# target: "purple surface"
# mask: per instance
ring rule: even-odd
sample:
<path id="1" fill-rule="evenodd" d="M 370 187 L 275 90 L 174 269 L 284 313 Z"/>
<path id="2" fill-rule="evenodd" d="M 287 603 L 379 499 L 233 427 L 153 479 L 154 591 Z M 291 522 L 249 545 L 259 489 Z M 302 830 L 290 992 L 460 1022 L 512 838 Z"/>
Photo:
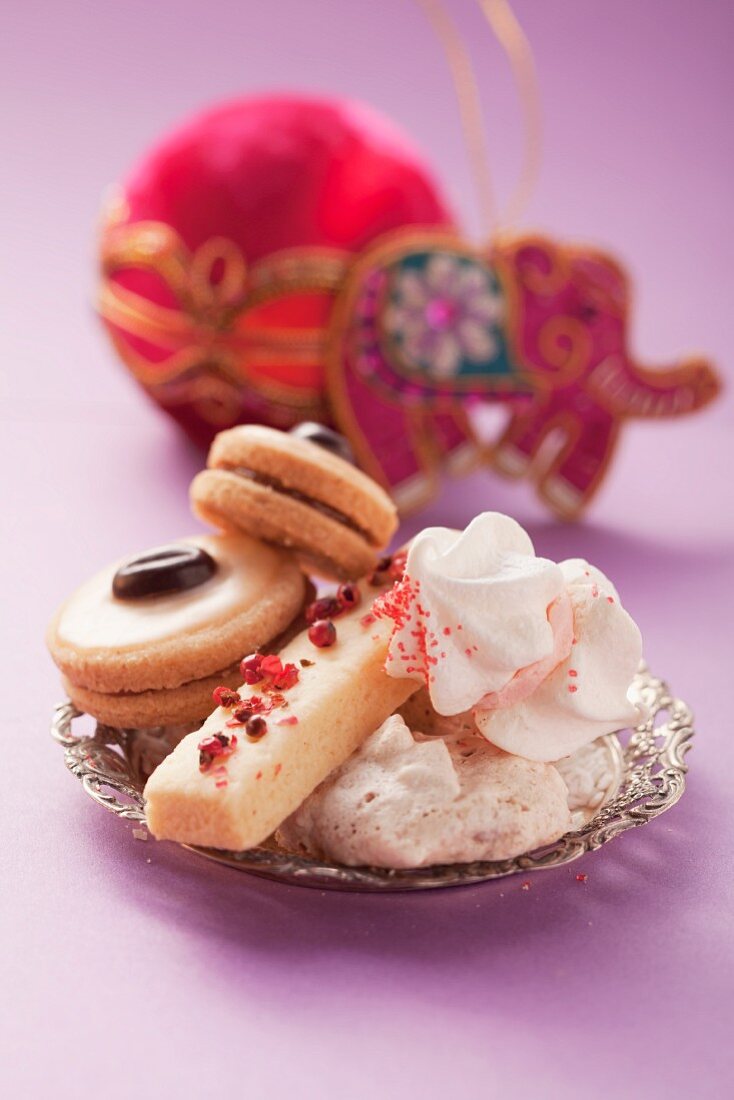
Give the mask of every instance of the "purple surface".
<path id="1" fill-rule="evenodd" d="M 246 1095 L 258 1097 L 477 1096 L 725 1096 L 732 1089 L 732 752 L 731 747 L 734 430 L 731 395 L 696 420 L 626 429 L 615 469 L 583 527 L 556 526 L 540 510 L 529 491 L 484 474 L 453 488 L 425 519 L 460 525 L 486 506 L 507 510 L 529 525 L 541 553 L 587 555 L 611 574 L 645 633 L 648 660 L 696 710 L 698 729 L 687 796 L 672 813 L 565 870 L 535 875 L 527 892 L 518 880 L 422 896 L 348 896 L 281 887 L 211 866 L 171 846 L 133 840 L 130 829 L 86 800 L 45 733 L 59 686 L 41 642 L 46 619 L 72 586 L 110 558 L 190 530 L 185 488 L 200 460 L 118 370 L 91 314 L 93 227 L 100 193 L 161 130 L 198 104 L 232 92 L 283 85 L 348 93 L 372 102 L 412 131 L 438 166 L 457 207 L 474 229 L 472 195 L 452 96 L 441 56 L 418 11 L 407 2 L 215 3 L 46 4 L 14 1 L 4 19 L 3 104 L 14 113 L 4 145 L 4 316 L 2 441 L 5 502 L 3 683 L 7 754 L 3 771 L 2 932 L 6 1095 L 76 1097 Z M 544 171 L 528 222 L 563 236 L 597 240 L 625 256 L 640 287 L 632 337 L 640 356 L 659 363 L 687 349 L 704 348 L 731 378 L 731 69 L 732 8 L 722 3 L 524 3 L 516 3 L 536 48 L 547 114 Z M 517 117 L 504 65 L 469 2 L 450 0 L 480 60 L 492 142 L 506 187 L 517 162 Z"/>

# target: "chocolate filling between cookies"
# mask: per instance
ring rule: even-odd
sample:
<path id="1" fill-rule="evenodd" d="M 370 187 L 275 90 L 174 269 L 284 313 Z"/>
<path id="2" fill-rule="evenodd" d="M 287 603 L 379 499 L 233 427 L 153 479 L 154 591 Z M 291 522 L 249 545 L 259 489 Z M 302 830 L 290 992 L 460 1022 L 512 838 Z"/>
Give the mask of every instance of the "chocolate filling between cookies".
<path id="1" fill-rule="evenodd" d="M 268 488 L 280 494 L 305 504 L 326 517 L 355 532 L 372 545 L 373 540 L 367 531 L 348 516 L 335 508 L 296 489 L 288 486 L 277 477 L 260 473 L 250 468 L 221 463 L 216 468 L 246 479 Z"/>

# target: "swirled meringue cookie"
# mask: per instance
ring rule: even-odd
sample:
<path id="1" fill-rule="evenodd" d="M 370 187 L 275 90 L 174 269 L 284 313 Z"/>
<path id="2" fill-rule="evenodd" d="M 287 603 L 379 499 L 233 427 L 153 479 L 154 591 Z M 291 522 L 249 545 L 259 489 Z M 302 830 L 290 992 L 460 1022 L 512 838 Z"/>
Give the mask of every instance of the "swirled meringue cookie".
<path id="1" fill-rule="evenodd" d="M 478 516 L 463 533 L 441 528 L 429 528 L 417 536 L 409 549 L 404 578 L 376 604 L 375 612 L 394 621 L 387 665 L 389 675 L 414 677 L 426 684 L 433 709 L 440 715 L 457 715 L 473 708 L 477 727 L 485 738 L 506 751 L 532 760 L 552 761 L 565 756 L 599 736 L 640 722 L 642 715 L 628 700 L 628 692 L 641 658 L 642 644 L 639 629 L 623 608 L 613 584 L 599 571 L 580 558 L 558 564 L 535 556 L 531 540 L 515 521 L 494 512 Z"/>
<path id="2" fill-rule="evenodd" d="M 570 652 L 528 697 L 511 706 L 488 709 L 486 698 L 474 712 L 475 720 L 481 733 L 495 745 L 533 760 L 554 760 L 568 755 L 598 737 L 639 723 L 645 716 L 629 701 L 628 692 L 642 656 L 642 640 L 638 627 L 622 606 L 615 588 L 600 571 L 580 558 L 560 563 L 573 613 L 573 638 Z"/>
<path id="3" fill-rule="evenodd" d="M 507 755 L 477 736 L 427 740 L 413 734 L 400 716 L 393 715 L 281 825 L 276 839 L 286 848 L 351 866 L 366 865 L 389 868 L 415 868 L 439 864 L 510 858 L 555 840 L 571 827 L 566 785 L 554 767 Z"/>
<path id="4" fill-rule="evenodd" d="M 504 690 L 518 671 L 551 659 L 557 646 L 548 611 L 564 592 L 564 578 L 559 566 L 535 555 L 531 539 L 515 520 L 498 513 L 485 513 L 475 518 L 463 533 L 444 528 L 427 528 L 415 537 L 408 551 L 404 580 L 382 599 L 375 613 L 394 619 L 395 625 L 389 648 L 387 671 L 391 676 L 416 678 L 428 686 L 433 707 L 441 715 L 452 715 L 468 710 L 488 694 Z"/>

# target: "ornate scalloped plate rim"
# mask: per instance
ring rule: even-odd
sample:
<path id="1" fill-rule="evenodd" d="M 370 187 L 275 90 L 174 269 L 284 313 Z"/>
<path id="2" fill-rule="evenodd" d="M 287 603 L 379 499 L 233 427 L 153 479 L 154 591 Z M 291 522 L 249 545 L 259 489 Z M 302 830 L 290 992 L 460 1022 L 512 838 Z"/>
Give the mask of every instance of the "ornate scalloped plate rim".
<path id="1" fill-rule="evenodd" d="M 632 731 L 625 746 L 614 733 L 605 739 L 613 761 L 621 766 L 599 809 L 582 826 L 541 849 L 505 861 L 442 865 L 410 870 L 392 870 L 331 864 L 281 851 L 267 845 L 245 852 L 231 852 L 186 845 L 180 846 L 220 864 L 272 880 L 319 889 L 378 892 L 422 890 L 475 884 L 512 875 L 563 866 L 596 849 L 627 830 L 643 825 L 675 805 L 684 792 L 687 767 L 684 758 L 693 738 L 693 719 L 687 704 L 673 697 L 664 681 L 654 678 L 643 664 L 633 684 L 633 695 L 648 708 L 649 719 Z M 141 787 L 121 757 L 97 736 L 78 737 L 71 733 L 71 723 L 80 714 L 68 701 L 57 706 L 51 729 L 52 737 L 63 746 L 66 767 L 79 778 L 86 793 L 98 803 L 124 819 L 145 824 Z M 110 772 L 95 767 L 90 749 L 105 749 Z M 103 732 L 115 736 L 116 732 L 97 727 Z M 659 725 L 660 715 L 668 716 Z"/>

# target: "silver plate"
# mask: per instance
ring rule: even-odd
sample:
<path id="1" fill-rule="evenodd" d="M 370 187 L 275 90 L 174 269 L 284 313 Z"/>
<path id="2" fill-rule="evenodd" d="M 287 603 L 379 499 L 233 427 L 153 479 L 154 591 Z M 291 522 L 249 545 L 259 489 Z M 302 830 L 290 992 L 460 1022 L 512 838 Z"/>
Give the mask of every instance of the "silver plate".
<path id="1" fill-rule="evenodd" d="M 196 854 L 234 868 L 283 882 L 317 888 L 362 891 L 391 891 L 425 889 L 472 884 L 509 875 L 560 866 L 596 849 L 623 832 L 647 823 L 674 805 L 683 794 L 687 769 L 684 758 L 693 737 L 692 715 L 686 704 L 671 696 L 668 686 L 642 666 L 632 686 L 633 699 L 648 708 L 649 720 L 632 731 L 599 739 L 591 749 L 596 759 L 573 757 L 561 767 L 572 772 L 575 766 L 584 770 L 586 795 L 574 805 L 574 830 L 542 849 L 503 861 L 442 865 L 412 870 L 389 870 L 332 864 L 288 853 L 271 841 L 255 849 L 239 852 L 184 846 Z M 66 767 L 79 778 L 87 795 L 116 815 L 145 826 L 143 789 L 146 777 L 184 731 L 120 730 L 98 724 L 92 735 L 74 733 L 71 726 L 81 714 L 67 701 L 56 708 L 50 733 L 63 748 Z M 602 756 L 606 756 L 606 766 L 598 766 Z"/>

